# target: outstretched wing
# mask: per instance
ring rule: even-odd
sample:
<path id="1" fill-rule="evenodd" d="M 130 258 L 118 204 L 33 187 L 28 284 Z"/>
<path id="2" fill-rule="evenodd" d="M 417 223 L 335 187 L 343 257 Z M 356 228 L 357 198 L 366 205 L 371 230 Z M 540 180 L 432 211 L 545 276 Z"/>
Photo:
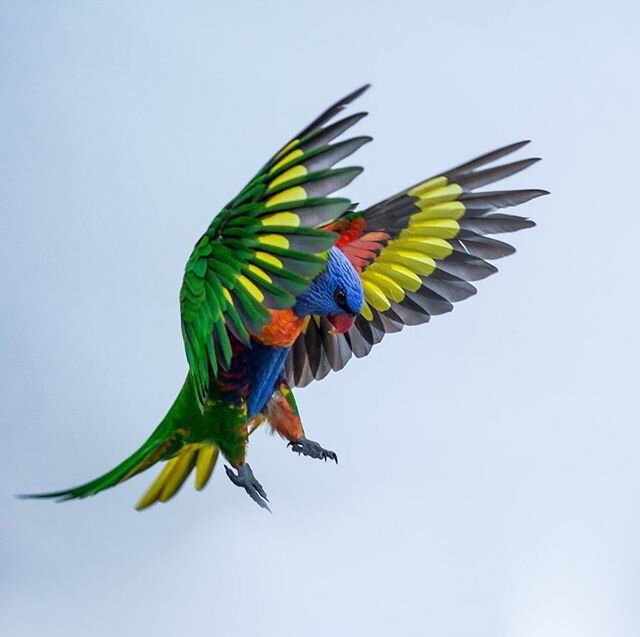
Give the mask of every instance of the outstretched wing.
<path id="1" fill-rule="evenodd" d="M 196 245 L 187 265 L 180 294 L 182 329 L 188 363 L 201 404 L 206 398 L 210 379 L 216 376 L 220 367 L 228 367 L 232 356 L 230 333 L 245 344 L 271 320 L 269 309 L 285 309 L 293 306 L 297 296 L 305 291 L 326 263 L 326 252 L 338 237 L 326 225 L 342 215 L 350 206 L 349 199 L 326 197 L 351 182 L 361 171 L 360 167 L 331 168 L 372 138 L 356 137 L 341 142 L 329 143 L 367 114 L 360 112 L 331 123 L 343 109 L 366 90 L 366 85 L 347 96 L 329 108 L 272 157 L 242 191 L 216 217 Z"/>
<path id="2" fill-rule="evenodd" d="M 515 253 L 513 246 L 486 235 L 516 231 L 536 224 L 524 217 L 494 212 L 499 209 L 520 204 L 547 193 L 541 189 L 473 192 L 478 188 L 514 174 L 537 162 L 537 157 L 491 167 L 487 165 L 521 148 L 529 142 L 524 141 L 501 148 L 418 184 L 361 212 L 346 211 L 340 219 L 327 225 L 327 229 L 341 234 L 337 243 L 359 272 L 364 289 L 365 303 L 352 328 L 346 334 L 330 334 L 332 327 L 325 318 L 311 317 L 293 347 L 285 366 L 289 383 L 303 387 L 314 379 L 322 379 L 332 370 L 341 370 L 352 356 L 363 357 L 388 333 L 400 331 L 404 326 L 425 323 L 434 315 L 451 311 L 454 303 L 475 294 L 476 288 L 469 282 L 485 278 L 498 270 L 489 261 Z"/>

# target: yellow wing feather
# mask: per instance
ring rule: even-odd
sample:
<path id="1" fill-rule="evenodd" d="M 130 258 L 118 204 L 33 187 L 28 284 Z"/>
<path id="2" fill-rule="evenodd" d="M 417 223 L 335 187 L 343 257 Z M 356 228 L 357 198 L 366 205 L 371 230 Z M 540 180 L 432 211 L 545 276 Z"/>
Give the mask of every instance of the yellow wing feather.
<path id="1" fill-rule="evenodd" d="M 401 231 L 398 237 L 389 241 L 383 248 L 376 259 L 361 272 L 367 307 L 361 314 L 371 322 L 374 318 L 369 306 L 383 312 L 391 307 L 390 302 L 401 303 L 407 292 L 415 292 L 422 286 L 421 277 L 429 277 L 437 267 L 436 260 L 446 259 L 454 249 L 448 240 L 456 238 L 460 231 L 459 219 L 464 216 L 466 209 L 464 203 L 456 199 L 465 191 L 460 185 L 451 182 L 443 175 L 420 183 L 407 191 L 406 195 L 414 198 L 415 212 L 409 216 L 406 228 Z"/>

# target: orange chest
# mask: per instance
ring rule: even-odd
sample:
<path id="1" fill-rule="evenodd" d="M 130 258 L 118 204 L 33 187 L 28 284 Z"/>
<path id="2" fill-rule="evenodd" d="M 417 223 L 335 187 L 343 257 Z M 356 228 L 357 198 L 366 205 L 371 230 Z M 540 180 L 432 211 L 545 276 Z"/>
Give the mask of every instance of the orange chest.
<path id="1" fill-rule="evenodd" d="M 300 333 L 304 323 L 304 319 L 297 316 L 291 308 L 284 310 L 269 310 L 272 318 L 271 323 L 265 326 L 255 338 L 259 342 L 264 345 L 275 347 L 291 347 Z"/>

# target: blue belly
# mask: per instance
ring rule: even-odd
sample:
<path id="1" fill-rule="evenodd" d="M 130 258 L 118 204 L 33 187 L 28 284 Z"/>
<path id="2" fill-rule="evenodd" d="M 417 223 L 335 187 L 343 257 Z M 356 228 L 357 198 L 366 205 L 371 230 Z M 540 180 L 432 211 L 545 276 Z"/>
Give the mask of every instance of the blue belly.
<path id="1" fill-rule="evenodd" d="M 276 383 L 283 372 L 284 364 L 290 348 L 278 348 L 262 345 L 254 342 L 252 347 L 248 352 L 248 394 L 247 399 L 248 419 L 252 418 L 261 411 L 273 392 Z"/>

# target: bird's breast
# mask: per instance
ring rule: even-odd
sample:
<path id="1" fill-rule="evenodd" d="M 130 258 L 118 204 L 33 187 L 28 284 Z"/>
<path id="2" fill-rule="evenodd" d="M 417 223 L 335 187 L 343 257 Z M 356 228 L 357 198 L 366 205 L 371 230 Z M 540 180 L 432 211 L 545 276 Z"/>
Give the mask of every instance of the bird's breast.
<path id="1" fill-rule="evenodd" d="M 284 310 L 269 310 L 272 318 L 271 322 L 263 328 L 259 334 L 254 337 L 259 343 L 272 347 L 291 347 L 301 332 L 304 323 L 304 319 L 297 316 L 291 308 Z"/>

